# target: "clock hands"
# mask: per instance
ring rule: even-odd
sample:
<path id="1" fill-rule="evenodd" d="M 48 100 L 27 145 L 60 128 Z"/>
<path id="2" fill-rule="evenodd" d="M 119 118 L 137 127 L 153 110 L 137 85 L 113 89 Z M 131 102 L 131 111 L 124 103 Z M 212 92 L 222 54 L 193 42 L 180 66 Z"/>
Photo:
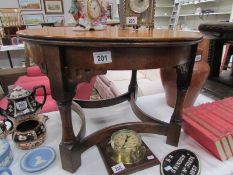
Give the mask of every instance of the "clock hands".
<path id="1" fill-rule="evenodd" d="M 131 138 L 131 136 L 127 135 L 123 145 L 122 146 L 123 149 L 126 145 L 129 138 Z"/>

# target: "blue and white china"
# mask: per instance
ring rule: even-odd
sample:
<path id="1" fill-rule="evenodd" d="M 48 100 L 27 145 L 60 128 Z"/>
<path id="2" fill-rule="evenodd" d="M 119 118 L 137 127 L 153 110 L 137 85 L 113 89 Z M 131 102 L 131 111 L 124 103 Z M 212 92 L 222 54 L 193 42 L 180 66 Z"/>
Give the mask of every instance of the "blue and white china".
<path id="1" fill-rule="evenodd" d="M 52 164 L 56 157 L 56 154 L 54 149 L 50 147 L 44 146 L 43 147 L 39 147 L 30 151 L 25 154 L 21 160 L 20 165 L 20 166 L 23 171 L 30 172 L 36 172 L 42 170 L 46 168 L 50 165 Z"/>
<path id="2" fill-rule="evenodd" d="M 0 142 L 0 167 L 6 167 L 10 166 L 11 162 L 12 164 L 13 159 L 13 155 L 11 150 L 10 145 L 7 140 L 3 139 L 1 139 Z"/>
<path id="3" fill-rule="evenodd" d="M 12 175 L 12 173 L 10 169 L 6 167 L 0 167 L 0 175 Z"/>

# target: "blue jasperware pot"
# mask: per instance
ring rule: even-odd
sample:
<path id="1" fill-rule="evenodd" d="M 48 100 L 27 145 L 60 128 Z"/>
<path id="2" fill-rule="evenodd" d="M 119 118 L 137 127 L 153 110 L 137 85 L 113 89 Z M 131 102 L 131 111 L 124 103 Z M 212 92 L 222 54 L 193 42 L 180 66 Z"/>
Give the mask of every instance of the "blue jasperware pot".
<path id="1" fill-rule="evenodd" d="M 10 166 L 11 162 L 12 164 L 13 159 L 13 155 L 11 150 L 10 145 L 7 140 L 3 139 L 0 139 L 0 167 L 6 167 Z"/>

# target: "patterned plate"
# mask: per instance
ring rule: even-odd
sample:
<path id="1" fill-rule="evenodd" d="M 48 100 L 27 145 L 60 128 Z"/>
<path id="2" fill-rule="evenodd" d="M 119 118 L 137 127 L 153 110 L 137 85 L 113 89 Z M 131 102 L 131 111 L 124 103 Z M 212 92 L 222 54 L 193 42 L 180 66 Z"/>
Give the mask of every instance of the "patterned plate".
<path id="1" fill-rule="evenodd" d="M 54 149 L 50 147 L 44 146 L 32 150 L 26 153 L 22 158 L 20 164 L 21 169 L 27 172 L 34 172 L 42 170 L 49 166 L 55 159 L 56 158 L 56 154 Z"/>

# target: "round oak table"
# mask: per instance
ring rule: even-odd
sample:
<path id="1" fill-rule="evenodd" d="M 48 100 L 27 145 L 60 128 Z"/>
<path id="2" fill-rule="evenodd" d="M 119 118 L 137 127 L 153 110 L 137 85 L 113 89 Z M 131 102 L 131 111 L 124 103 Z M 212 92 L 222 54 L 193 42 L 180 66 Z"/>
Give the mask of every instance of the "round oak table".
<path id="1" fill-rule="evenodd" d="M 62 139 L 59 147 L 62 164 L 63 169 L 73 173 L 81 164 L 81 154 L 93 145 L 97 145 L 110 138 L 112 133 L 120 129 L 131 129 L 140 133 L 153 133 L 163 135 L 167 137 L 167 144 L 178 146 L 179 139 L 182 121 L 181 116 L 185 95 L 191 80 L 193 67 L 196 55 L 197 45 L 202 39 L 202 35 L 197 32 L 190 32 L 166 30 L 150 30 L 146 28 L 132 29 L 122 29 L 117 26 L 112 27 L 110 25 L 105 31 L 74 32 L 71 27 L 57 27 L 34 29 L 26 29 L 17 33 L 20 38 L 25 42 L 28 53 L 40 67 L 43 72 L 48 75 L 50 82 L 52 96 L 57 102 L 61 117 L 62 125 Z M 161 121 L 145 113 L 136 105 L 137 93 L 137 70 L 142 69 L 154 69 L 164 67 L 175 67 L 177 71 L 177 99 L 173 114 L 169 123 Z M 85 81 L 89 81 L 95 75 L 106 73 L 107 70 L 132 70 L 132 74 L 131 81 L 129 85 L 128 92 L 116 98 L 97 101 L 83 101 L 73 98 L 75 94 L 75 89 L 78 83 Z M 123 123 L 107 127 L 85 137 L 85 117 L 82 108 L 99 108 L 117 104 L 127 100 L 130 102 L 132 109 L 141 122 L 133 122 Z M 79 114 L 82 123 L 79 133 L 75 137 L 71 117 L 71 108 Z"/>

